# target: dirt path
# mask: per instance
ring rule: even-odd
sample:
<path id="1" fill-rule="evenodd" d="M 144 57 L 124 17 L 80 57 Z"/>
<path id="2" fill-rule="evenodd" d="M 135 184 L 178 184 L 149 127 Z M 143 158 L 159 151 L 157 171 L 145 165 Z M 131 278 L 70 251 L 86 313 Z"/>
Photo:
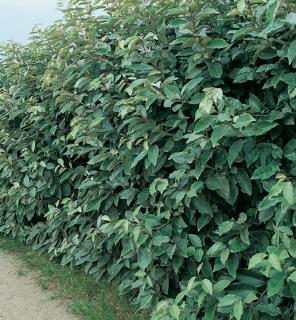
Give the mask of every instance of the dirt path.
<path id="1" fill-rule="evenodd" d="M 65 310 L 67 309 L 59 302 L 51 299 L 49 295 L 35 284 L 34 279 L 30 278 L 30 275 L 20 276 L 18 273 L 21 267 L 21 263 L 17 261 L 14 257 L 6 253 L 0 252 L 0 320 L 72 320 L 77 319 Z"/>

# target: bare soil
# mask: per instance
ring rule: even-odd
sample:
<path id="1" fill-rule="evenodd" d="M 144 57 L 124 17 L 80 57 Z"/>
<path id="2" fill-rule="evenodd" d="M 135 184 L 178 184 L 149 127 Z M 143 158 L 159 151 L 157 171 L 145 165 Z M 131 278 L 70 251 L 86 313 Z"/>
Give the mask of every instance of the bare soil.
<path id="1" fill-rule="evenodd" d="M 34 275 L 27 273 L 24 275 L 19 275 L 19 271 L 22 266 L 20 262 L 15 259 L 12 255 L 6 253 L 0 252 L 0 320 L 73 320 L 77 319 L 67 311 L 65 306 L 60 302 L 51 298 L 50 293 L 43 290 L 35 283 Z"/>

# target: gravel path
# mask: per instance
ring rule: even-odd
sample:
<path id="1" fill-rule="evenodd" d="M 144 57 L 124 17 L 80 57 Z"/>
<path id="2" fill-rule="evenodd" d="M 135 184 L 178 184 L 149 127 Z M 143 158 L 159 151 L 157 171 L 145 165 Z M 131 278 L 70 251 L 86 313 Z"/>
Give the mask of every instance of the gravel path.
<path id="1" fill-rule="evenodd" d="M 62 304 L 56 300 L 52 300 L 47 292 L 44 291 L 35 284 L 34 280 L 30 275 L 20 276 L 17 271 L 21 269 L 21 263 L 16 260 L 13 256 L 2 252 L 0 252 L 0 320 L 75 320 L 76 318 L 70 314 Z"/>

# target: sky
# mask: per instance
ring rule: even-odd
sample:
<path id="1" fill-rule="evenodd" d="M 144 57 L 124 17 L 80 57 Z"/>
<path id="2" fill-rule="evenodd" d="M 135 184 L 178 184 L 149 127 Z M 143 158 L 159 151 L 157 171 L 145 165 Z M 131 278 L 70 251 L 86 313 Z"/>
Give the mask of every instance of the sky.
<path id="1" fill-rule="evenodd" d="M 0 0 L 0 44 L 8 40 L 13 40 L 17 42 L 24 43 L 28 41 L 30 30 L 31 32 L 33 26 L 37 24 L 43 26 L 47 26 L 62 17 L 62 13 L 57 10 L 57 4 L 58 0 Z"/>

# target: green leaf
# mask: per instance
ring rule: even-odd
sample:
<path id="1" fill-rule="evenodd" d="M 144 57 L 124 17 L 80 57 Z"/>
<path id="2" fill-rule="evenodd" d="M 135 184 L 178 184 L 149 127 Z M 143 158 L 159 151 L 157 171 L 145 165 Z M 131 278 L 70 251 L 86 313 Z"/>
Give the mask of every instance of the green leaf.
<path id="1" fill-rule="evenodd" d="M 148 151 L 148 157 L 151 163 L 155 166 L 156 166 L 159 154 L 159 147 L 156 145 L 154 145 L 150 147 Z"/>
<path id="2" fill-rule="evenodd" d="M 243 243 L 237 238 L 234 238 L 229 241 L 229 248 L 231 252 L 236 253 L 243 251 L 246 247 L 247 246 Z"/>
<path id="3" fill-rule="evenodd" d="M 199 133 L 207 129 L 213 124 L 214 124 L 217 119 L 217 117 L 213 115 L 208 115 L 198 121 L 195 126 L 194 128 L 194 132 L 197 133 Z"/>
<path id="4" fill-rule="evenodd" d="M 206 308 L 205 317 L 204 315 L 204 320 L 214 320 L 216 312 L 217 307 L 215 306 L 217 305 L 213 304 L 209 306 Z"/>
<path id="5" fill-rule="evenodd" d="M 246 126 L 253 122 L 257 121 L 256 120 L 254 117 L 249 114 L 245 113 L 244 113 L 237 117 L 234 117 L 235 122 L 234 127 L 237 128 L 241 128 Z"/>
<path id="6" fill-rule="evenodd" d="M 289 275 L 288 280 L 289 280 L 296 283 L 296 271 L 293 272 Z"/>
<path id="7" fill-rule="evenodd" d="M 283 289 L 285 277 L 281 272 L 275 272 L 269 280 L 268 283 L 267 289 L 267 293 L 268 297 L 271 297 L 278 293 L 279 291 Z"/>
<path id="8" fill-rule="evenodd" d="M 79 89 L 80 89 L 89 83 L 90 79 L 86 77 L 84 77 L 82 78 L 77 80 L 74 86 L 74 88 Z"/>
<path id="9" fill-rule="evenodd" d="M 145 156 L 146 158 L 147 152 L 148 151 L 144 150 L 142 151 L 138 154 L 138 155 L 133 161 L 131 164 L 131 168 L 134 168 Z"/>
<path id="10" fill-rule="evenodd" d="M 232 221 L 226 221 L 221 224 L 220 225 L 218 229 L 218 232 L 220 236 L 227 233 L 232 230 L 232 229 L 234 226 L 234 222 Z"/>
<path id="11" fill-rule="evenodd" d="M 290 65 L 293 61 L 296 55 L 296 40 L 294 40 L 290 45 L 288 49 L 288 53 L 287 55 L 289 62 Z"/>
<path id="12" fill-rule="evenodd" d="M 286 22 L 292 25 L 296 25 L 296 14 L 295 12 L 292 12 L 288 13 L 285 19 Z"/>
<path id="13" fill-rule="evenodd" d="M 264 286 L 265 286 L 266 282 L 264 276 L 263 276 L 258 272 L 245 269 L 241 269 L 237 277 L 239 281 L 239 282 L 250 285 L 256 288 L 258 288 Z"/>
<path id="14" fill-rule="evenodd" d="M 262 262 L 266 256 L 266 253 L 258 253 L 256 254 L 250 258 L 249 263 L 248 269 L 252 269 L 257 267 L 258 265 L 262 263 Z"/>
<path id="15" fill-rule="evenodd" d="M 205 198 L 206 197 L 202 196 L 198 198 L 193 198 L 193 205 L 199 212 L 200 213 L 204 215 L 204 214 L 208 214 L 212 213 L 212 210 L 210 204 Z"/>
<path id="16" fill-rule="evenodd" d="M 201 282 L 202 290 L 203 288 L 204 292 L 208 293 L 210 295 L 214 294 L 213 293 L 213 286 L 211 281 L 207 279 L 203 279 Z"/>
<path id="17" fill-rule="evenodd" d="M 245 0 L 239 0 L 237 4 L 237 8 L 240 13 L 243 14 L 245 10 L 246 6 L 246 4 Z"/>
<path id="18" fill-rule="evenodd" d="M 191 154 L 186 152 L 177 152 L 179 153 L 174 153 L 168 158 L 179 164 L 189 164 L 193 162 L 194 158 L 195 157 Z"/>
<path id="19" fill-rule="evenodd" d="M 189 234 L 188 237 L 190 241 L 195 247 L 200 248 L 202 247 L 202 243 L 200 237 L 196 236 L 198 235 L 193 234 Z"/>
<path id="20" fill-rule="evenodd" d="M 207 47 L 213 49 L 222 49 L 228 47 L 228 43 L 223 39 L 221 38 L 214 38 L 216 39 L 212 39 L 207 43 Z"/>
<path id="21" fill-rule="evenodd" d="M 209 256 L 217 256 L 225 247 L 225 246 L 222 242 L 218 241 L 215 243 L 208 249 L 207 254 Z"/>
<path id="22" fill-rule="evenodd" d="M 290 242 L 288 250 L 290 255 L 294 258 L 296 258 L 296 241 L 295 239 L 291 239 Z"/>
<path id="23" fill-rule="evenodd" d="M 151 195 L 154 195 L 158 190 L 162 195 L 165 190 L 166 190 L 169 185 L 169 183 L 167 179 L 163 179 L 157 178 L 151 184 L 149 188 L 149 191 Z"/>
<path id="24" fill-rule="evenodd" d="M 28 188 L 29 188 L 31 184 L 30 185 L 30 180 L 27 174 L 24 178 L 23 182 L 25 187 Z"/>
<path id="25" fill-rule="evenodd" d="M 126 92 L 130 95 L 132 95 L 134 90 L 135 89 L 143 84 L 147 82 L 147 80 L 145 79 L 138 79 L 134 81 L 133 81 L 130 86 L 126 89 Z"/>
<path id="26" fill-rule="evenodd" d="M 273 207 L 278 203 L 280 202 L 280 199 L 276 198 L 273 198 L 271 199 L 267 197 L 263 199 L 258 205 L 258 210 L 265 210 L 269 208 Z"/>
<path id="27" fill-rule="evenodd" d="M 269 131 L 277 126 L 278 124 L 274 122 L 266 120 L 263 120 L 259 121 L 255 122 L 257 123 L 252 123 L 247 126 L 246 127 L 241 129 L 241 132 L 246 136 L 259 136 L 263 135 Z"/>
<path id="28" fill-rule="evenodd" d="M 195 168 L 195 169 L 193 172 L 193 176 L 198 180 L 205 169 L 208 162 L 212 157 L 213 153 L 213 150 L 205 150 L 207 151 L 203 152 L 199 158 L 199 161 Z"/>
<path id="29" fill-rule="evenodd" d="M 221 280 L 220 280 L 214 284 L 214 291 L 222 291 L 226 288 L 231 284 L 232 280 L 228 279 L 223 279 Z"/>
<path id="30" fill-rule="evenodd" d="M 175 195 L 177 205 L 178 204 L 183 200 L 186 195 L 186 192 L 184 191 L 178 191 Z"/>
<path id="31" fill-rule="evenodd" d="M 75 102 L 69 102 L 64 105 L 63 106 L 61 109 L 61 113 L 65 113 L 69 111 L 71 111 L 75 108 L 76 104 Z"/>
<path id="32" fill-rule="evenodd" d="M 259 179 L 263 180 L 267 179 L 271 177 L 276 173 L 279 171 L 279 167 L 275 165 L 269 165 L 265 166 L 262 166 L 256 169 L 253 174 L 251 178 L 252 179 Z"/>
<path id="33" fill-rule="evenodd" d="M 195 116 L 195 120 L 202 118 L 207 115 L 210 114 L 214 113 L 215 107 L 219 105 L 223 100 L 223 92 L 221 88 L 218 88 L 210 87 L 204 89 L 205 94 L 202 100 L 199 105 L 199 107 L 196 111 Z"/>
<path id="34" fill-rule="evenodd" d="M 281 262 L 279 258 L 276 254 L 272 253 L 271 253 L 268 258 L 268 260 L 274 269 L 275 269 L 281 272 L 282 271 Z"/>
<path id="35" fill-rule="evenodd" d="M 199 77 L 195 78 L 191 80 L 186 84 L 184 86 L 182 89 L 181 94 L 188 94 L 194 89 L 202 82 L 203 78 L 204 77 Z"/>
<path id="36" fill-rule="evenodd" d="M 251 27 L 247 26 L 247 27 L 240 28 L 236 31 L 233 33 L 232 42 L 234 42 L 236 40 L 241 38 L 247 34 L 248 34 L 254 31 L 255 29 L 255 27 Z"/>
<path id="37" fill-rule="evenodd" d="M 90 165 L 96 164 L 102 161 L 103 159 L 104 161 L 104 157 L 102 157 L 102 154 L 98 154 L 100 155 L 97 155 L 91 158 L 87 163 Z"/>
<path id="38" fill-rule="evenodd" d="M 181 97 L 181 93 L 179 89 L 176 85 L 166 84 L 163 89 L 164 94 L 170 99 L 174 100 L 182 98 Z"/>
<path id="39" fill-rule="evenodd" d="M 81 190 L 88 189 L 99 184 L 97 181 L 92 180 L 88 180 L 84 182 L 78 187 Z"/>
<path id="40" fill-rule="evenodd" d="M 226 295 L 219 300 L 218 307 L 226 307 L 234 304 L 238 299 L 238 297 L 232 294 L 228 294 Z"/>
<path id="41" fill-rule="evenodd" d="M 231 167 L 234 161 L 235 161 L 242 150 L 245 142 L 246 141 L 241 139 L 236 141 L 231 145 L 231 146 L 229 150 L 228 156 L 227 158 L 229 167 Z"/>
<path id="42" fill-rule="evenodd" d="M 213 147 L 217 146 L 219 140 L 224 137 L 227 136 L 228 136 L 233 133 L 233 131 L 229 125 L 225 124 L 221 124 L 214 127 L 213 130 L 211 137 L 211 141 L 213 145 Z"/>
<path id="43" fill-rule="evenodd" d="M 252 186 L 251 181 L 246 171 L 242 169 L 239 169 L 237 173 L 236 178 L 238 182 L 242 192 L 248 194 L 246 195 L 251 195 L 252 193 Z"/>
<path id="44" fill-rule="evenodd" d="M 269 196 L 268 194 L 269 198 L 271 198 L 276 197 L 281 194 L 283 190 L 284 182 L 280 180 L 275 184 L 273 185 L 269 191 Z"/>
<path id="45" fill-rule="evenodd" d="M 285 182 L 283 186 L 283 194 L 286 200 L 290 205 L 293 204 L 294 200 L 294 196 L 293 187 L 292 183 L 289 181 L 290 182 Z"/>
<path id="46" fill-rule="evenodd" d="M 179 307 L 175 304 L 171 306 L 170 309 L 170 313 L 172 317 L 176 320 L 179 320 L 180 318 L 180 314 L 181 312 Z"/>
<path id="47" fill-rule="evenodd" d="M 263 303 L 258 305 L 258 311 L 262 312 L 263 313 L 272 316 L 270 317 L 275 317 L 283 314 L 280 308 L 278 307 L 273 303 L 267 304 L 269 303 Z"/>
<path id="48" fill-rule="evenodd" d="M 233 309 L 234 316 L 236 320 L 241 320 L 241 318 L 243 314 L 243 305 L 241 300 L 239 300 L 235 302 Z"/>
<path id="49" fill-rule="evenodd" d="M 208 65 L 208 67 L 209 73 L 211 77 L 216 78 L 221 78 L 223 70 L 222 65 L 220 62 L 215 62 Z"/>
<path id="50" fill-rule="evenodd" d="M 159 236 L 155 236 L 153 240 L 153 245 L 157 246 L 161 246 L 161 245 L 169 242 L 170 240 L 171 239 L 167 236 L 161 235 L 157 235 Z"/>
<path id="51" fill-rule="evenodd" d="M 270 23 L 272 23 L 274 20 L 277 14 L 278 10 L 280 6 L 280 0 L 270 0 L 268 3 L 268 7 L 266 13 L 267 21 Z"/>
<path id="52" fill-rule="evenodd" d="M 216 304 L 209 304 L 211 305 L 207 306 L 205 313 L 204 320 L 214 320 L 215 318 L 215 316 L 217 308 Z"/>
<path id="53" fill-rule="evenodd" d="M 230 254 L 230 250 L 227 248 L 223 250 L 220 255 L 220 259 L 223 265 L 224 263 L 224 266 Z"/>
<path id="54" fill-rule="evenodd" d="M 152 252 L 146 249 L 141 249 L 138 258 L 138 264 L 141 269 L 144 270 L 148 267 L 151 262 L 152 262 L 153 256 Z"/>
<path id="55" fill-rule="evenodd" d="M 196 287 L 196 276 L 194 276 L 190 278 L 187 285 L 187 290 L 189 291 Z"/>
<path id="56" fill-rule="evenodd" d="M 235 254 L 230 254 L 230 255 L 226 262 L 226 265 L 228 273 L 234 278 L 236 277 L 236 273 L 238 268 L 239 262 L 238 256 Z"/>
<path id="57" fill-rule="evenodd" d="M 167 188 L 169 184 L 167 179 L 161 179 L 159 183 L 158 184 L 157 189 L 162 195 L 163 193 Z"/>

